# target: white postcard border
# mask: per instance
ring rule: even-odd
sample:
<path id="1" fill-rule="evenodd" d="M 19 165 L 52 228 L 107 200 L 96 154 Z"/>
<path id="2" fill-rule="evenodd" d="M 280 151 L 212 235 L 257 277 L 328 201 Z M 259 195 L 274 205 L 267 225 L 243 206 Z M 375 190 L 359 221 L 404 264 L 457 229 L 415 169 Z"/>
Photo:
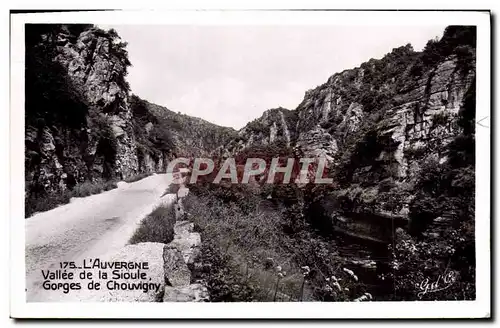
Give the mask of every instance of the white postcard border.
<path id="1" fill-rule="evenodd" d="M 393 26 L 410 25 L 477 25 L 477 101 L 476 120 L 490 116 L 491 100 L 490 61 L 490 16 L 488 12 L 466 12 L 420 11 L 416 12 L 306 11 L 112 11 L 108 12 L 84 12 L 29 14 L 11 15 L 11 142 L 11 181 L 10 185 L 11 199 L 10 227 L 11 249 L 11 297 L 11 316 L 17 318 L 452 318 L 484 317 L 490 315 L 491 298 L 490 253 L 490 128 L 476 126 L 476 284 L 477 297 L 475 301 L 406 302 L 310 303 L 91 303 L 26 303 L 25 294 L 24 168 L 24 24 L 28 22 L 51 23 L 138 24 L 227 25 L 266 24 L 287 25 L 389 25 Z"/>

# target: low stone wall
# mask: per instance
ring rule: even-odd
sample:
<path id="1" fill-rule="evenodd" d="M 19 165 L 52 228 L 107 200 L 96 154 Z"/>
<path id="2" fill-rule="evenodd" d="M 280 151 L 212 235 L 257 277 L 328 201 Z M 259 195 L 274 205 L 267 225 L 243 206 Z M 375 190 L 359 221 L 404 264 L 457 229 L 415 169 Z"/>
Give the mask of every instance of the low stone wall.
<path id="1" fill-rule="evenodd" d="M 182 202 L 183 198 L 186 197 L 189 191 L 187 187 L 181 186 L 177 193 L 176 201 L 174 205 L 176 208 L 176 222 L 174 228 L 174 240 L 167 245 L 167 249 L 172 249 L 181 253 L 183 264 L 180 272 L 184 272 L 184 264 L 187 268 L 189 273 L 189 282 L 186 278 L 182 284 L 167 286 L 166 285 L 163 300 L 165 302 L 192 301 L 197 302 L 209 300 L 209 295 L 204 281 L 200 280 L 194 280 L 196 268 L 200 267 L 199 260 L 200 256 L 201 238 L 200 234 L 194 231 L 194 224 L 186 220 L 186 214 Z M 168 262 L 164 256 L 165 266 Z"/>

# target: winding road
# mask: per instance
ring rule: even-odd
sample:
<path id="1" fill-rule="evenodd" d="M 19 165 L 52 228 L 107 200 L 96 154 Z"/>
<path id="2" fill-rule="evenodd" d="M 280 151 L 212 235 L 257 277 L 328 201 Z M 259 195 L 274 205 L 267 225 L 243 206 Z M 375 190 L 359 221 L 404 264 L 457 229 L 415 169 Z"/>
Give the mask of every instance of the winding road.
<path id="1" fill-rule="evenodd" d="M 26 282 L 26 297 L 28 302 L 57 300 L 62 294 L 44 290 L 42 286 L 43 281 L 42 270 L 53 269 L 59 269 L 59 263 L 65 261 L 74 261 L 80 264 L 83 259 L 99 257 L 107 253 L 115 251 L 126 245 L 143 217 L 150 213 L 161 201 L 160 197 L 164 194 L 172 179 L 170 174 L 155 174 L 133 183 L 120 182 L 116 189 L 83 198 L 73 198 L 70 203 L 46 212 L 36 214 L 25 220 L 26 239 L 25 244 Z"/>

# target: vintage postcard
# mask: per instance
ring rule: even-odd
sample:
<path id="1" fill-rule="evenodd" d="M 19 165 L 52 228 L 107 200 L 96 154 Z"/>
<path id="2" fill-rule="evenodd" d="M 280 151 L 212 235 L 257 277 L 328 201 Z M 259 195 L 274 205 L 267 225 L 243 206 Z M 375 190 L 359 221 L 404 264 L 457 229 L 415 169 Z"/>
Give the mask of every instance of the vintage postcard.
<path id="1" fill-rule="evenodd" d="M 11 257 L 11 316 L 17 318 L 481 318 L 490 317 L 490 13 L 486 11 L 126 11 L 11 13 L 11 166 L 12 170 Z"/>

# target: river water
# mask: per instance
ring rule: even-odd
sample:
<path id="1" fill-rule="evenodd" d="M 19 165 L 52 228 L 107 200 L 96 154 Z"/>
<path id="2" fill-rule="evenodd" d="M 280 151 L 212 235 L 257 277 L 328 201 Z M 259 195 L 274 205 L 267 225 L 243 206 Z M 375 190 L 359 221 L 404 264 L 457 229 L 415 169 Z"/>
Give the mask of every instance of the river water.
<path id="1" fill-rule="evenodd" d="M 334 233 L 331 237 L 335 243 L 340 257 L 345 261 L 345 267 L 353 271 L 358 277 L 360 283 L 364 284 L 364 289 L 372 295 L 375 301 L 393 300 L 394 295 L 394 285 L 389 275 L 391 268 L 389 264 L 390 258 L 389 245 L 384 243 L 369 241 L 341 234 L 342 233 Z"/>

